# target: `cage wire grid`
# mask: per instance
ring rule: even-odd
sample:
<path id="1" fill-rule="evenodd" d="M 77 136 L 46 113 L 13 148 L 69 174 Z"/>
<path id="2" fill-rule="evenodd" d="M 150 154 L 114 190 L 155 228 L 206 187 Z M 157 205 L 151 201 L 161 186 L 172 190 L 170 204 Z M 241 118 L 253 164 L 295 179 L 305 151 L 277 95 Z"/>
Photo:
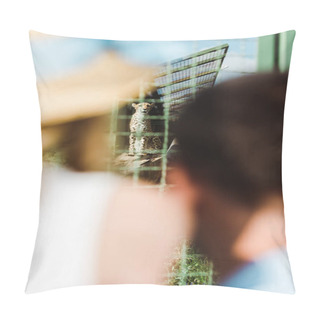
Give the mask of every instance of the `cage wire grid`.
<path id="1" fill-rule="evenodd" d="M 119 104 L 145 103 L 146 102 L 158 104 L 163 106 L 163 114 L 157 115 L 145 115 L 143 119 L 148 119 L 152 121 L 162 121 L 163 125 L 162 132 L 143 132 L 139 129 L 134 133 L 135 137 L 138 141 L 143 137 L 152 137 L 157 136 L 162 138 L 162 146 L 161 150 L 147 149 L 143 152 L 151 157 L 157 156 L 157 161 L 162 160 L 157 164 L 144 167 L 141 163 L 143 159 L 143 155 L 139 153 L 133 156 L 133 165 L 130 170 L 133 181 L 136 185 L 140 178 L 141 172 L 160 172 L 160 179 L 152 185 L 139 186 L 142 188 L 154 188 L 158 189 L 160 193 L 171 187 L 166 183 L 167 171 L 171 169 L 168 166 L 167 152 L 173 139 L 169 130 L 170 122 L 177 120 L 184 104 L 194 98 L 200 90 L 211 87 L 214 85 L 228 51 L 229 44 L 223 44 L 218 46 L 197 52 L 179 59 L 173 60 L 159 66 L 153 83 L 149 84 L 144 83 L 140 83 L 140 91 L 138 99 L 131 99 L 115 100 L 110 121 L 110 136 L 109 141 L 112 155 L 114 159 L 119 155 L 128 153 L 128 148 L 117 148 L 116 140 L 120 137 L 125 137 L 127 140 L 132 133 L 128 128 L 123 132 L 118 126 L 119 121 L 129 121 L 133 115 L 123 115 L 119 114 Z M 166 277 L 168 281 L 174 277 L 178 280 L 174 284 L 182 285 L 191 284 L 188 278 L 193 277 L 205 277 L 205 284 L 212 284 L 214 270 L 211 262 L 206 260 L 206 271 L 201 271 L 197 270 L 197 261 L 195 264 L 195 270 L 189 270 L 188 260 L 197 259 L 206 259 L 205 257 L 193 252 L 189 244 L 184 241 L 178 254 L 178 269 L 174 270 L 174 265 L 170 266 Z M 145 88 L 151 85 L 156 93 L 156 97 L 147 96 Z M 129 170 L 126 165 L 120 165 L 115 170 L 121 172 Z M 108 169 L 115 169 L 109 166 Z"/>

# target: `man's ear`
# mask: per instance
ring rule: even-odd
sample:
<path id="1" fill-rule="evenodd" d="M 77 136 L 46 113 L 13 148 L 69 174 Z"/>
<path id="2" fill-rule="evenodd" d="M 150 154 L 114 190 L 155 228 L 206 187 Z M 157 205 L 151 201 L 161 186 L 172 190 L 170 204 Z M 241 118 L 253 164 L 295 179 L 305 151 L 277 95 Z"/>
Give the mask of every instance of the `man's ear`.
<path id="1" fill-rule="evenodd" d="M 136 103 L 132 103 L 132 108 L 133 106 L 136 110 L 137 107 L 137 104 Z"/>

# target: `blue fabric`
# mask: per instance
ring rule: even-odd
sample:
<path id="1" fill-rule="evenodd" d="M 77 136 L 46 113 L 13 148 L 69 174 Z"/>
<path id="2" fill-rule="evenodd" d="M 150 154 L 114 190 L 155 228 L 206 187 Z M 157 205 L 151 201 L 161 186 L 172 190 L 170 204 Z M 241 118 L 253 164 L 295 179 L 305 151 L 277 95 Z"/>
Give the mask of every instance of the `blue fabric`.
<path id="1" fill-rule="evenodd" d="M 275 250 L 271 251 L 241 268 L 230 277 L 220 284 L 223 286 L 235 287 L 239 288 L 252 289 L 275 292 L 293 294 L 295 290 L 292 278 L 291 270 L 287 253 L 285 248 Z"/>

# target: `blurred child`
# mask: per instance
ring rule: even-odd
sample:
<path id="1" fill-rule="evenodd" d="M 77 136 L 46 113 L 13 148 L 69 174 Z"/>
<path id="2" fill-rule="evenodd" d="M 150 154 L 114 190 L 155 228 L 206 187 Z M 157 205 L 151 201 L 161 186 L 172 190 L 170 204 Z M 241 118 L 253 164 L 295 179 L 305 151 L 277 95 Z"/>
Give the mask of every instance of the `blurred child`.
<path id="1" fill-rule="evenodd" d="M 89 58 L 64 74 L 54 77 L 48 76 L 38 63 L 38 51 L 49 43 L 56 41 L 65 45 L 68 40 L 30 34 L 32 43 L 37 74 L 37 81 L 41 111 L 42 138 L 44 161 L 42 176 L 39 228 L 26 292 L 34 292 L 68 286 L 113 283 L 163 283 L 168 261 L 181 239 L 187 237 L 191 227 L 186 214 L 172 197 L 166 194 L 159 195 L 158 190 L 150 189 L 146 183 L 135 183 L 107 171 L 111 156 L 110 151 L 110 115 L 116 102 L 120 108 L 126 98 L 138 98 L 142 83 L 147 84 L 153 80 L 154 68 L 129 63 L 115 53 L 105 49 Z M 76 61 L 78 51 L 74 52 L 70 49 L 64 52 L 72 56 L 67 61 Z"/>

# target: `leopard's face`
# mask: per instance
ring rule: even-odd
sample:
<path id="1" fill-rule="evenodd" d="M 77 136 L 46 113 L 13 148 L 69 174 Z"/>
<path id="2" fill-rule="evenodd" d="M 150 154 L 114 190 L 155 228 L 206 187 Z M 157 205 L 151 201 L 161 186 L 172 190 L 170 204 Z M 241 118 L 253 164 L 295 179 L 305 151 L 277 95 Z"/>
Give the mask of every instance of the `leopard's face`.
<path id="1" fill-rule="evenodd" d="M 141 115 L 148 115 L 154 106 L 154 103 L 140 103 L 138 104 L 134 103 L 131 105 L 135 108 L 136 112 L 134 113 Z"/>

